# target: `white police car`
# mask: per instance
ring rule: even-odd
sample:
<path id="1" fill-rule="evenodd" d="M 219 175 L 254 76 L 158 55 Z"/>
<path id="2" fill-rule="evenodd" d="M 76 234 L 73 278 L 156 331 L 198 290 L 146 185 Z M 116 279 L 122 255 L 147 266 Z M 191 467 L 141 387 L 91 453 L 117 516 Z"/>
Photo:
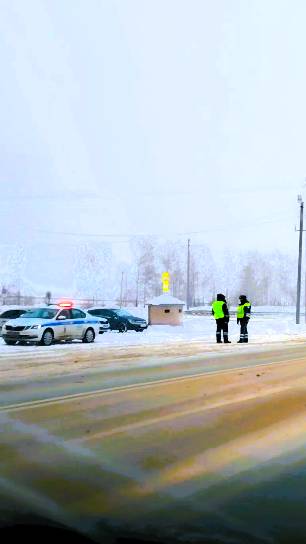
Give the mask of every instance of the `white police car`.
<path id="1" fill-rule="evenodd" d="M 6 322 L 2 328 L 2 337 L 7 345 L 14 345 L 18 342 L 25 343 L 29 342 L 47 346 L 56 341 L 80 339 L 85 343 L 90 343 L 94 342 L 96 336 L 105 328 L 109 328 L 109 324 L 100 323 L 100 319 L 95 318 L 83 310 L 72 307 L 72 303 L 60 303 L 59 305 L 40 308 L 34 308 L 28 311 L 19 318 Z"/>

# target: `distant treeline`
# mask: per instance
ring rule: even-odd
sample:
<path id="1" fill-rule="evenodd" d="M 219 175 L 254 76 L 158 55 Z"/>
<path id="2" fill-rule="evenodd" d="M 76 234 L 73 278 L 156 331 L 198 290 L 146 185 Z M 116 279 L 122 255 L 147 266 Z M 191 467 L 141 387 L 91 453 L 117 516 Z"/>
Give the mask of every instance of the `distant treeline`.
<path id="1" fill-rule="evenodd" d="M 170 271 L 171 294 L 186 301 L 187 243 L 180 241 L 171 241 L 163 242 L 153 237 L 138 237 L 130 240 L 129 245 L 130 263 L 122 262 L 113 255 L 111 243 L 95 242 L 82 243 L 76 247 L 72 265 L 73 273 L 69 295 L 83 300 L 115 301 L 120 305 L 132 304 L 137 306 L 145 304 L 150 298 L 161 293 L 161 272 Z M 237 252 L 228 250 L 216 256 L 205 244 L 191 244 L 190 289 L 192 306 L 208 304 L 213 300 L 217 292 L 224 292 L 230 303 L 235 304 L 240 293 L 247 294 L 254 305 L 294 305 L 296 294 L 296 260 L 282 252 L 260 253 L 259 251 Z M 18 293 L 28 297 L 28 304 L 36 296 L 44 298 L 46 293 L 38 291 L 33 285 L 29 288 L 24 272 L 27 255 L 23 248 L 17 247 L 3 260 L 0 272 L 0 287 L 3 299 L 9 294 L 19 297 Z M 46 285 L 42 276 L 40 283 L 53 294 L 53 285 Z"/>

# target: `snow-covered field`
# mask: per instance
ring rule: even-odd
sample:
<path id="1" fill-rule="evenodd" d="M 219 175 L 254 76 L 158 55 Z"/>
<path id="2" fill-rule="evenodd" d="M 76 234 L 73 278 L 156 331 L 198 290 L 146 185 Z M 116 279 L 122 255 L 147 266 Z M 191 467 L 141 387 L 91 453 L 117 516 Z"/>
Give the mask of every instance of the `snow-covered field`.
<path id="1" fill-rule="evenodd" d="M 126 333 L 108 332 L 98 337 L 94 345 L 81 345 L 79 341 L 68 344 L 60 344 L 49 347 L 25 346 L 7 346 L 0 338 L 0 358 L 13 353 L 27 354 L 31 351 L 38 351 L 70 349 L 92 349 L 104 347 L 119 347 L 161 345 L 185 344 L 192 342 L 198 342 L 210 344 L 215 342 L 215 323 L 213 317 L 185 315 L 183 326 L 152 326 L 141 333 L 130 331 Z M 254 345 L 259 344 L 283 341 L 306 340 L 306 327 L 304 323 L 300 325 L 295 325 L 295 316 L 290 315 L 279 316 L 253 316 L 249 325 L 250 344 Z M 239 338 L 239 328 L 234 318 L 229 323 L 229 335 L 232 342 L 236 343 Z"/>

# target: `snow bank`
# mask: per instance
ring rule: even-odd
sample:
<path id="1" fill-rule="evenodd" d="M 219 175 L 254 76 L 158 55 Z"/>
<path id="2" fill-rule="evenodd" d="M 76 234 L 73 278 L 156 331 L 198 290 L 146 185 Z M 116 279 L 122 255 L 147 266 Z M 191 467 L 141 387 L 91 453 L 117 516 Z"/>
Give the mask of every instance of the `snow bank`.
<path id="1" fill-rule="evenodd" d="M 215 323 L 213 318 L 208 316 L 196 316 L 190 315 L 185 317 L 182 326 L 151 326 L 143 332 L 130 331 L 126 333 L 120 333 L 113 331 L 107 332 L 97 338 L 95 344 L 90 346 L 81 344 L 77 341 L 70 344 L 57 344 L 49 348 L 33 346 L 7 346 L 0 338 L 0 359 L 13 353 L 28 354 L 34 350 L 36 354 L 48 350 L 52 353 L 62 350 L 98 349 L 110 347 L 120 347 L 139 346 L 184 344 L 192 342 L 215 343 Z M 306 340 L 306 324 L 296 325 L 294 316 L 255 316 L 250 320 L 249 329 L 250 344 L 258 344 L 285 341 Z M 239 337 L 239 327 L 233 318 L 229 325 L 229 335 L 232 342 L 236 343 Z M 139 308 L 137 314 L 142 315 L 147 312 L 143 308 Z"/>
<path id="2" fill-rule="evenodd" d="M 154 367 L 163 364 L 175 364 L 183 358 L 188 357 L 190 361 L 200 358 L 204 360 L 209 357 L 219 358 L 228 354 L 244 353 L 246 357 L 253 353 L 258 353 L 279 347 L 304 344 L 306 349 L 306 325 L 295 326 L 294 317 L 287 316 L 253 317 L 249 327 L 250 337 L 250 344 L 237 344 L 239 329 L 235 320 L 231 320 L 229 330 L 232 343 L 226 346 L 215 343 L 215 325 L 213 317 L 189 315 L 185 317 L 183 326 L 152 326 L 140 333 L 132 331 L 126 333 L 108 332 L 99 336 L 94 344 L 83 344 L 77 341 L 54 345 L 47 348 L 40 346 L 8 346 L 0 338 L 0 383 L 20 382 L 24 380 L 43 379 L 71 374 L 95 371 L 97 369 L 103 372 L 120 372 L 122 368 Z"/>

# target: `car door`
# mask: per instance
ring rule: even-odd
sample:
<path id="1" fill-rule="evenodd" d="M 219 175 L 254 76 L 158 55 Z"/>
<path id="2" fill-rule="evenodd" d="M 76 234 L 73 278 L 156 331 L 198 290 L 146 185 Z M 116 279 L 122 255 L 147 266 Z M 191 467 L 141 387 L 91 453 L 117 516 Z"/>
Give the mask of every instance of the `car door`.
<path id="1" fill-rule="evenodd" d="M 111 319 L 112 323 L 111 328 L 114 330 L 119 330 L 119 325 L 123 323 L 124 323 L 124 319 L 117 315 L 118 314 L 114 311 L 112 311 L 111 314 Z"/>
<path id="2" fill-rule="evenodd" d="M 71 312 L 71 318 L 72 322 L 71 327 L 71 337 L 79 339 L 82 338 L 85 332 L 86 325 L 85 321 L 86 317 L 86 314 L 82 311 L 78 309 L 72 309 Z"/>
<path id="3" fill-rule="evenodd" d="M 64 309 L 57 315 L 56 320 L 56 326 L 54 326 L 54 331 L 55 339 L 60 340 L 69 338 L 71 335 L 72 330 L 71 327 L 71 314 L 69 309 Z M 65 317 L 65 319 L 62 318 Z"/>
<path id="4" fill-rule="evenodd" d="M 118 329 L 118 319 L 116 315 L 113 312 L 109 311 L 105 311 L 101 317 L 105 317 L 109 322 L 111 330 L 115 330 Z"/>

